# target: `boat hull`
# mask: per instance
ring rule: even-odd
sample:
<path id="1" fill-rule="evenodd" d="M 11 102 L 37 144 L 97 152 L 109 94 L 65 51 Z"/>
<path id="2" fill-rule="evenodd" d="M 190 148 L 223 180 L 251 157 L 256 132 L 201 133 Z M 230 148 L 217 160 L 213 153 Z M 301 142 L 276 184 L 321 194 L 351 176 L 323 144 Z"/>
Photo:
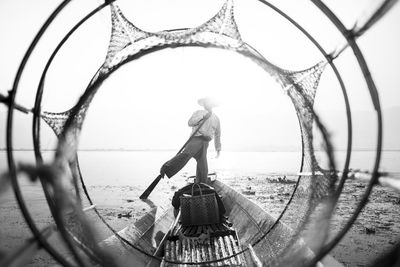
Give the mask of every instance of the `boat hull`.
<path id="1" fill-rule="evenodd" d="M 235 229 L 242 248 L 247 250 L 243 256 L 247 266 L 255 266 L 254 258 L 247 248 L 252 244 L 256 257 L 265 265 L 271 266 L 278 262 L 284 264 L 283 266 L 297 266 L 305 264 L 314 257 L 313 253 L 301 238 L 294 238 L 295 234 L 291 228 L 281 222 L 275 223 L 276 219 L 269 214 L 259 206 L 241 194 L 222 182 L 216 180 L 211 184 L 221 197 L 226 209 L 226 215 L 233 224 L 233 228 Z M 173 208 L 169 201 L 164 201 L 164 206 L 155 206 L 152 211 L 119 232 L 121 237 L 141 250 L 144 251 L 150 255 L 154 255 L 173 225 L 175 217 Z M 101 242 L 101 245 L 114 254 L 119 260 L 120 266 L 159 266 L 161 261 L 145 255 L 141 252 L 122 242 L 120 238 L 113 236 Z M 329 257 L 329 266 L 341 266 L 333 258 Z M 292 257 L 285 259 L 284 254 L 294 256 L 296 260 L 294 262 Z M 266 238 L 261 238 L 272 226 L 274 228 L 267 234 Z M 290 246 L 290 253 L 286 250 Z"/>

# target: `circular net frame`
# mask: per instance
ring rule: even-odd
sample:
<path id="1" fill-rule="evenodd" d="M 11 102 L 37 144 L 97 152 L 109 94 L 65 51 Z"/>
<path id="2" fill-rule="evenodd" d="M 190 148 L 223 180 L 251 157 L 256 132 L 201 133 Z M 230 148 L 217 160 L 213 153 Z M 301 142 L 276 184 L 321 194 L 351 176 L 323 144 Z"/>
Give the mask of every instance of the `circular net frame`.
<path id="1" fill-rule="evenodd" d="M 298 71 L 285 70 L 271 63 L 249 44 L 242 39 L 234 17 L 234 4 L 232 0 L 227 0 L 218 13 L 200 26 L 194 28 L 148 32 L 144 31 L 129 22 L 115 3 L 106 2 L 82 19 L 66 36 L 53 53 L 43 73 L 38 90 L 34 110 L 34 132 L 35 148 L 38 164 L 35 168 L 23 168 L 17 170 L 13 161 L 11 141 L 7 142 L 10 161 L 10 173 L 15 178 L 13 184 L 23 212 L 31 229 L 44 247 L 65 266 L 71 265 L 71 261 L 64 261 L 60 252 L 54 250 L 34 225 L 22 199 L 16 177 L 19 170 L 39 177 L 55 222 L 73 256 L 74 260 L 78 265 L 85 266 L 88 260 L 107 266 L 122 265 L 120 256 L 131 253 L 137 257 L 148 258 L 147 261 L 162 262 L 160 258 L 154 256 L 154 251 L 142 244 L 131 242 L 127 236 L 122 236 L 111 227 L 95 207 L 86 213 L 83 208 L 94 204 L 88 193 L 79 166 L 77 152 L 80 133 L 92 100 L 104 81 L 121 66 L 148 54 L 162 49 L 189 46 L 211 47 L 233 51 L 250 59 L 278 82 L 293 104 L 298 118 L 302 143 L 302 159 L 298 178 L 288 202 L 276 220 L 260 228 L 260 232 L 249 241 L 263 264 L 270 266 L 311 266 L 323 257 L 349 228 L 367 199 L 373 184 L 376 180 L 381 147 L 381 135 L 378 136 L 377 153 L 373 176 L 361 202 L 346 226 L 337 234 L 337 238 L 328 239 L 330 219 L 347 177 L 348 161 L 340 178 L 335 168 L 331 145 L 326 131 L 313 108 L 315 97 L 321 76 L 328 64 L 336 71 L 333 61 L 344 48 L 329 54 L 324 51 L 307 32 L 283 12 L 267 2 L 262 2 L 272 8 L 291 22 L 311 40 L 326 58 L 311 67 Z M 44 79 L 54 57 L 72 33 L 89 18 L 109 4 L 111 11 L 112 30 L 109 46 L 104 62 L 92 78 L 77 104 L 65 112 L 40 111 L 40 105 L 44 87 Z M 59 141 L 54 162 L 49 165 L 42 165 L 42 160 L 39 141 L 41 119 L 53 130 Z M 329 164 L 329 170 L 322 169 L 315 155 L 313 129 L 314 125 L 322 135 Z M 117 254 L 96 238 L 96 229 L 91 227 L 94 220 L 113 235 L 120 241 Z M 376 15 L 386 10 L 379 9 L 365 24 L 354 29 L 354 35 L 347 35 L 348 43 L 353 49 L 357 48 L 354 38 L 363 33 L 377 20 Z M 305 253 L 299 251 L 304 247 L 303 235 L 305 230 L 310 231 L 310 226 L 313 233 L 314 252 Z M 48 20 L 27 52 L 26 60 L 44 31 L 55 17 L 69 1 L 64 1 Z M 251 253 L 247 247 L 228 257 L 201 263 L 206 264 L 221 263 L 243 253 Z M 295 217 L 295 222 L 291 224 L 292 230 L 282 235 L 282 222 Z M 184 261 L 176 259 L 163 260 L 171 265 L 178 264 L 196 265 L 200 263 L 193 261 Z M 10 111 L 12 115 L 14 100 L 20 74 L 18 74 L 11 97 Z M 374 86 L 369 83 L 372 97 L 379 115 L 379 102 L 373 93 Z M 326 7 L 320 4 L 316 4 L 322 11 L 326 11 Z M 6 136 L 12 136 L 11 125 Z M 316 227 L 314 222 L 319 222 L 322 226 Z M 26 62 L 21 63 L 21 73 Z M 349 117 L 349 108 L 346 101 L 347 114 Z M 348 148 L 347 161 L 351 152 Z M 342 87 L 346 99 L 345 90 L 343 85 Z M 340 74 L 336 77 L 341 81 Z"/>

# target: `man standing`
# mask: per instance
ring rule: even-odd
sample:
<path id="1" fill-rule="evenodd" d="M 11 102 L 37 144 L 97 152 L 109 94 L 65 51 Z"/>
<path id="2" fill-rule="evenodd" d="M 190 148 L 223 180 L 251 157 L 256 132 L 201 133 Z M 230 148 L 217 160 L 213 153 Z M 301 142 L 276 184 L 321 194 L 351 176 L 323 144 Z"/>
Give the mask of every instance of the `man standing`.
<path id="1" fill-rule="evenodd" d="M 220 122 L 218 117 L 213 113 L 212 109 L 218 105 L 216 101 L 209 97 L 198 99 L 198 104 L 205 109 L 196 111 L 195 111 L 187 123 L 192 129 L 192 137 L 181 153 L 178 154 L 173 158 L 165 163 L 161 168 L 160 173 L 162 176 L 166 175 L 169 179 L 182 169 L 192 157 L 196 159 L 197 163 L 196 176 L 196 182 L 206 183 L 208 176 L 207 151 L 209 142 L 214 138 L 214 142 L 217 153 L 217 157 L 219 157 L 221 149 L 220 134 L 221 136 Z"/>

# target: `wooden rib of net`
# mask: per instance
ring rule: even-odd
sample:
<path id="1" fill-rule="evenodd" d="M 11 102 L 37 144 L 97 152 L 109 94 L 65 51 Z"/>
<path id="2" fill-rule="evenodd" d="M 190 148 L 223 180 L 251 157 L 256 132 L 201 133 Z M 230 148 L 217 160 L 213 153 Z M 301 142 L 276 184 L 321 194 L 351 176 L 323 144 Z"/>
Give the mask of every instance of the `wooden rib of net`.
<path id="1" fill-rule="evenodd" d="M 88 97 L 82 105 L 74 107 L 67 111 L 58 113 L 44 112 L 40 115 L 58 137 L 63 133 L 66 141 L 59 148 L 59 154 L 68 154 L 73 177 L 78 177 L 81 181 L 80 190 L 84 190 L 91 203 L 82 178 L 77 160 L 76 153 L 70 153 L 65 151 L 72 151 L 76 152 L 79 135 L 87 111 L 93 98 L 101 84 L 110 74 L 124 64 L 141 56 L 147 51 L 159 48 L 194 45 L 232 50 L 250 58 L 259 65 L 281 85 L 293 103 L 298 117 L 302 139 L 303 155 L 301 172 L 311 173 L 313 175 L 300 176 L 290 201 L 278 220 L 295 215 L 296 223 L 293 228 L 293 235 L 286 237 L 283 243 L 273 243 L 274 239 L 278 237 L 280 231 L 275 227 L 277 223 L 263 229 L 258 240 L 254 240 L 257 245 L 255 249 L 259 250 L 266 249 L 266 239 L 275 246 L 273 253 L 261 254 L 264 262 L 268 262 L 273 265 L 282 263 L 278 259 L 290 258 L 290 247 L 300 239 L 300 235 L 316 205 L 325 197 L 329 195 L 332 185 L 335 181 L 329 173 L 322 173 L 314 154 L 312 129 L 314 118 L 314 112 L 312 108 L 319 81 L 327 62 L 323 61 L 310 68 L 300 71 L 290 71 L 279 68 L 265 59 L 254 49 L 242 40 L 234 18 L 233 1 L 228 0 L 217 14 L 205 23 L 196 28 L 157 32 L 153 33 L 141 30 L 128 21 L 116 5 L 111 5 L 112 32 L 107 54 L 104 62 L 92 79 L 86 91 Z M 72 120 L 71 127 L 65 132 L 64 126 L 67 120 Z M 78 231 L 70 230 L 78 235 Z M 71 229 L 77 228 L 70 224 Z M 324 239 L 319 241 L 323 243 Z"/>
<path id="2" fill-rule="evenodd" d="M 378 171 L 382 140 L 382 123 L 379 99 L 375 85 L 369 72 L 368 67 L 360 50 L 355 40 L 372 27 L 378 20 L 384 16 L 398 0 L 381 0 L 372 11 L 365 19 L 357 22 L 353 29 L 347 29 L 325 4 L 319 0 L 311 0 L 332 22 L 342 34 L 346 42 L 335 51 L 328 55 L 316 41 L 300 26 L 290 17 L 270 3 L 264 0 L 258 0 L 275 11 L 284 17 L 306 35 L 320 51 L 331 66 L 340 82 L 341 78 L 332 62 L 337 57 L 348 47 L 351 47 L 362 71 L 367 84 L 377 115 L 378 127 L 378 136 L 375 161 L 372 174 L 367 188 L 358 206 L 339 234 L 318 252 L 315 261 L 310 264 L 312 266 L 335 245 L 348 230 L 367 201 L 373 185 L 377 182 L 379 175 Z M 114 38 L 113 36 L 110 45 L 110 50 L 107 56 L 111 61 L 108 66 L 104 63 L 92 80 L 92 82 L 85 92 L 86 97 L 82 96 L 85 100 L 66 112 L 59 113 L 45 112 L 39 114 L 50 126 L 61 140 L 67 137 L 68 145 L 64 145 L 65 142 L 61 142 L 58 150 L 58 154 L 64 156 L 70 156 L 77 153 L 68 153 L 69 150 L 75 151 L 80 129 L 83 122 L 86 111 L 95 92 L 105 78 L 121 65 L 140 56 L 144 55 L 146 51 L 157 50 L 153 48 L 168 47 L 169 43 L 171 47 L 178 46 L 184 46 L 186 43 L 174 43 L 174 40 L 169 42 L 147 46 L 142 45 L 135 54 L 129 55 L 129 51 L 125 51 L 126 58 L 121 57 L 122 61 L 118 63 L 117 55 L 124 56 L 120 51 L 124 49 L 127 44 L 129 46 L 141 42 L 140 38 L 145 39 L 151 36 L 153 41 L 157 41 L 157 38 L 162 39 L 162 32 L 158 37 L 153 33 L 146 33 L 138 29 L 133 39 L 134 43 L 128 44 L 132 40 L 127 41 L 126 33 L 132 33 L 135 27 L 129 30 L 130 24 L 123 16 L 116 6 L 113 6 L 113 24 L 122 26 L 125 20 L 128 30 L 124 29 L 119 33 L 113 30 Z M 295 108 L 298 114 L 303 141 L 303 147 L 304 151 L 302 169 L 303 170 L 309 169 L 316 170 L 320 169 L 315 159 L 313 151 L 308 151 L 307 147 L 312 147 L 312 134 L 305 138 L 308 129 L 314 123 L 304 123 L 310 115 L 315 115 L 311 108 L 313 106 L 306 103 L 313 102 L 319 78 L 310 79 L 310 84 L 314 81 L 316 86 L 315 89 L 303 94 L 310 85 L 299 85 L 308 76 L 293 72 L 292 78 L 297 82 L 293 83 L 289 81 L 290 73 L 271 64 L 264 59 L 256 51 L 252 51 L 251 47 L 245 44 L 246 47 L 236 47 L 229 38 L 220 38 L 216 41 L 202 43 L 202 41 L 196 42 L 196 38 L 200 38 L 208 39 L 220 33 L 224 36 L 225 27 L 228 27 L 227 36 L 233 36 L 232 31 L 238 33 L 236 25 L 230 21 L 234 21 L 232 5 L 224 7 L 221 12 L 223 13 L 214 17 L 214 22 L 203 28 L 207 31 L 194 35 L 194 39 L 187 41 L 186 45 L 193 45 L 214 46 L 237 51 L 251 58 L 255 61 L 280 82 L 284 89 L 288 91 L 291 96 L 292 101 L 296 98 L 296 94 L 300 94 L 301 101 L 306 104 L 310 112 L 304 112 L 302 116 Z M 12 151 L 12 134 L 13 110 L 17 109 L 21 110 L 15 102 L 15 98 L 19 85 L 20 79 L 26 64 L 38 42 L 47 28 L 62 9 L 68 4 L 69 0 L 64 0 L 47 19 L 31 43 L 20 63 L 14 82 L 13 87 L 9 94 L 9 102 L 2 100 L 9 108 L 9 119 L 7 123 L 7 153 L 10 162 L 9 171 L 17 200 L 25 219 L 34 235 L 43 247 L 62 264 L 66 266 L 70 266 L 69 262 L 64 260 L 50 245 L 35 225 L 23 199 L 16 175 L 17 170 Z M 331 184 L 333 179 L 325 179 L 325 183 L 317 179 L 306 181 L 309 177 L 308 175 L 301 175 L 297 184 L 291 199 L 279 218 L 283 218 L 289 214 L 291 209 L 296 211 L 294 204 L 299 202 L 292 201 L 302 194 L 307 196 L 307 192 L 303 192 L 301 188 L 305 189 L 312 192 L 310 199 L 315 199 L 322 198 L 330 192 L 325 190 Z M 259 240 L 253 243 L 257 244 L 271 237 L 269 234 L 274 228 L 273 224 L 267 232 L 262 235 Z M 173 33 L 185 33 L 186 30 L 165 31 L 165 37 L 171 37 Z M 60 179 L 66 177 L 57 173 L 54 179 L 59 181 Z M 237 46 L 240 35 L 233 38 Z M 78 216 L 70 221 L 79 221 L 83 219 Z M 79 236 L 79 226 L 74 226 L 78 232 L 72 235 Z M 279 252 L 283 249 L 275 249 L 276 254 L 273 256 L 279 256 Z M 57 169 L 56 163 L 47 167 Z M 33 111 L 29 109 L 24 109 L 25 114 Z M 273 244 L 284 248 L 286 244 Z M 90 16 L 88 15 L 75 27 L 79 27 L 80 23 Z M 297 92 L 289 92 L 292 88 L 293 86 Z M 350 113 L 346 104 L 347 114 L 348 118 Z M 221 21 L 225 24 L 223 28 L 220 28 Z M 66 235 L 61 231 L 59 231 L 66 240 Z M 61 230 L 62 228 L 57 219 L 55 219 Z M 103 5 L 108 5 L 111 1 L 106 1 Z M 313 119 L 319 124 L 317 116 Z M 342 183 L 347 176 L 343 174 Z M 72 34 L 73 30 L 65 36 L 67 37 Z M 77 163 L 77 157 L 71 161 Z M 341 82 L 342 91 L 346 91 L 343 86 Z M 317 178 L 317 170 L 313 175 Z M 87 245 L 90 241 L 82 241 Z M 115 49 L 113 56 L 110 51 Z M 316 76 L 320 75 L 316 69 Z M 76 171 L 79 171 L 79 166 L 77 165 Z M 105 266 L 112 266 L 112 264 L 105 264 Z M 86 195 L 90 202 L 90 198 L 87 193 Z M 95 251 L 96 247 L 89 250 Z M 34 113 L 36 119 L 38 113 Z M 307 214 L 307 212 L 303 212 L 300 214 Z M 54 55 L 58 52 L 54 50 Z M 321 72 L 324 67 L 320 67 Z M 311 71 L 310 76 L 314 76 Z M 120 38 L 118 46 L 118 38 Z M 351 130 L 351 122 L 349 126 Z M 349 170 L 346 166 L 345 170 Z M 319 173 L 323 173 L 322 169 Z M 84 187 L 83 179 L 82 186 Z M 112 49 L 111 45 L 114 44 Z"/>
<path id="3" fill-rule="evenodd" d="M 193 29 L 193 39 L 185 37 L 186 42 L 178 42 L 172 34 L 191 35 L 187 30 L 177 30 L 158 33 L 147 33 L 138 29 L 126 20 L 116 6 L 112 7 L 113 21 L 113 27 L 118 24 L 122 27 L 128 26 L 128 31 L 125 27 L 119 34 L 114 28 L 108 56 L 110 61 L 99 69 L 85 93 L 84 102 L 80 101 L 76 107 L 61 113 L 44 112 L 40 115 L 50 126 L 59 138 L 70 142 L 59 142 L 58 155 L 67 157 L 72 155 L 68 151 L 76 152 L 79 133 L 90 101 L 103 80 L 116 69 L 123 64 L 157 48 L 191 45 L 213 46 L 237 51 L 253 59 L 281 84 L 293 101 L 298 94 L 309 110 L 302 114 L 297 111 L 301 104 L 294 104 L 299 118 L 304 150 L 302 170 L 312 169 L 315 176 L 326 173 L 319 167 L 312 149 L 312 131 L 307 138 L 308 128 L 312 128 L 313 118 L 319 126 L 318 119 L 312 110 L 312 105 L 319 79 L 315 77 L 309 80 L 309 85 L 300 84 L 306 81 L 307 75 L 301 75 L 302 72 L 289 72 L 281 69 L 271 64 L 244 42 L 240 40 L 239 32 L 234 21 L 232 4 L 228 1 L 222 10 L 213 18 L 213 22 L 204 27 L 205 31 L 200 33 Z M 318 255 L 325 255 L 338 241 L 350 227 L 367 201 L 373 185 L 377 181 L 382 139 L 381 132 L 382 124 L 379 100 L 375 86 L 361 52 L 355 40 L 375 24 L 398 1 L 394 0 L 382 0 L 367 18 L 350 30 L 346 29 L 339 19 L 320 0 L 311 0 L 332 22 L 343 35 L 346 40 L 345 44 L 332 53 L 328 55 L 311 36 L 287 15 L 266 1 L 259 1 L 270 7 L 283 16 L 299 29 L 314 43 L 331 65 L 335 72 L 336 68 L 331 61 L 341 54 L 347 47 L 351 47 L 357 59 L 369 89 L 374 106 L 378 116 L 378 137 L 376 159 L 372 176 L 367 189 L 358 207 L 343 229 Z M 10 174 L 13 181 L 17 180 L 15 173 L 15 164 L 12 154 L 11 130 L 13 109 L 18 106 L 15 102 L 15 97 L 18 87 L 18 83 L 27 61 L 38 41 L 51 23 L 53 18 L 62 10 L 69 1 L 63 1 L 51 15 L 42 27 L 28 49 L 19 67 L 10 96 L 10 104 L 7 137 L 7 153 L 10 158 Z M 322 180 L 317 179 L 306 181 L 310 176 L 301 174 L 291 199 L 279 218 L 290 213 L 290 209 L 294 207 L 295 199 L 302 194 L 307 196 L 307 192 L 303 192 L 301 188 L 308 190 L 309 199 L 320 199 L 329 194 L 329 188 L 335 178 Z M 20 207 L 33 233 L 44 247 L 63 264 L 69 266 L 68 262 L 64 262 L 46 242 L 37 231 L 31 217 L 27 211 L 17 182 L 12 183 Z M 254 243 L 259 244 L 273 230 L 273 226 Z M 305 93 L 314 81 L 315 89 Z M 150 45 L 143 41 L 149 37 L 152 41 Z M 222 38 L 216 38 L 220 40 L 209 40 L 221 34 Z M 286 244 L 273 244 L 284 248 Z M 232 39 L 228 36 L 234 36 L 235 30 L 238 35 Z M 132 50 L 121 51 L 130 46 Z M 162 41 L 163 38 L 172 38 L 168 41 Z M 137 31 L 131 36 L 125 34 Z M 276 248 L 277 256 L 281 250 Z M 70 160 L 77 163 L 77 158 Z M 71 221 L 79 221 L 79 217 Z M 220 28 L 221 20 L 224 27 Z M 142 42 L 141 46 L 133 47 Z M 310 71 L 309 76 L 315 76 Z M 129 31 L 129 24 L 133 26 Z M 316 69 L 316 76 L 320 75 Z M 113 48 L 115 53 L 110 53 Z M 296 91 L 291 91 L 293 86 Z M 322 73 L 323 67 L 319 67 Z M 340 81 L 340 75 L 336 74 Z M 289 77 L 296 81 L 290 81 Z M 79 171 L 79 165 L 75 171 Z M 105 5 L 111 3 L 106 1 Z M 90 197 L 86 195 L 90 202 Z"/>

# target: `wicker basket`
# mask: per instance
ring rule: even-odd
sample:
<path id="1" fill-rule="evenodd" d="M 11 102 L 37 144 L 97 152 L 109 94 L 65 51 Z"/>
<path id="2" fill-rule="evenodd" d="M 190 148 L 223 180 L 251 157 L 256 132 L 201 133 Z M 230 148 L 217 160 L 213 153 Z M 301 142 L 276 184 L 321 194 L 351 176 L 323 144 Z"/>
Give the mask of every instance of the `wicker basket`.
<path id="1" fill-rule="evenodd" d="M 203 225 L 220 223 L 220 215 L 215 193 L 209 194 L 202 194 L 201 188 L 199 184 L 194 183 L 192 187 L 192 195 L 183 195 L 180 197 L 181 219 L 182 226 L 199 225 Z M 193 191 L 196 184 L 199 188 L 199 193 L 201 194 L 195 196 Z"/>

